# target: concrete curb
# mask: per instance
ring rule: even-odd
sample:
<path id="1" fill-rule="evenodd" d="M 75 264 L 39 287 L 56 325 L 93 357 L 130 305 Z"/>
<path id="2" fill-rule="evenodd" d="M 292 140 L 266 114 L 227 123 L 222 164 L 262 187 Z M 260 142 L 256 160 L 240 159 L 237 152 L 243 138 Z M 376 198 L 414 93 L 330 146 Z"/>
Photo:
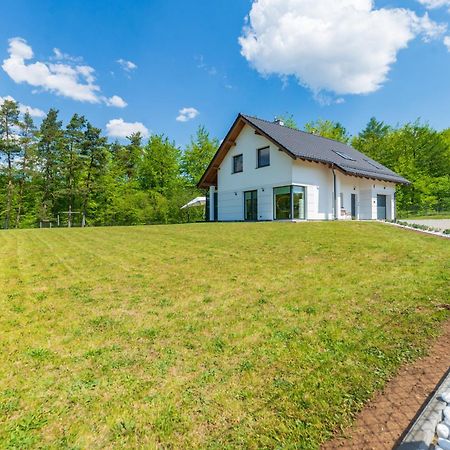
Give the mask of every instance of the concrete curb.
<path id="1" fill-rule="evenodd" d="M 442 421 L 442 410 L 446 407 L 446 403 L 440 399 L 441 395 L 446 391 L 450 390 L 450 368 L 444 378 L 440 383 L 428 402 L 422 410 L 417 418 L 408 430 L 406 434 L 395 450 L 429 450 L 435 436 L 437 424 Z"/>

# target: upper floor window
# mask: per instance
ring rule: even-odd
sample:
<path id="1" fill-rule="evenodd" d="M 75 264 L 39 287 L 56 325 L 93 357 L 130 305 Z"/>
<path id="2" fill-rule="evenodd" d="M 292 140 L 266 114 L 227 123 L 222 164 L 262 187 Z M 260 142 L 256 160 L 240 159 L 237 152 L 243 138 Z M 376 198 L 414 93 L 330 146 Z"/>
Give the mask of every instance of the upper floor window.
<path id="1" fill-rule="evenodd" d="M 233 173 L 236 173 L 243 172 L 243 155 L 241 154 L 239 155 L 237 155 L 233 156 Z"/>
<path id="2" fill-rule="evenodd" d="M 257 149 L 257 166 L 258 168 L 265 167 L 270 165 L 270 147 L 265 147 L 263 148 Z"/>

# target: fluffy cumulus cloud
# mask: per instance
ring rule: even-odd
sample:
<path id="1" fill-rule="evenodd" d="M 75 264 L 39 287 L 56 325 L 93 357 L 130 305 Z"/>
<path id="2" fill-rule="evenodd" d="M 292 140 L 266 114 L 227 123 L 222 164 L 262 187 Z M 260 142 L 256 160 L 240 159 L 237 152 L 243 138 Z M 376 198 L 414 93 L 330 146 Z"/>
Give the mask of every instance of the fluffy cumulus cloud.
<path id="1" fill-rule="evenodd" d="M 40 118 L 45 116 L 45 112 L 38 108 L 34 108 L 30 106 L 19 103 L 19 110 L 21 114 L 25 114 L 27 112 L 33 117 Z M 16 100 L 12 97 L 8 95 L 9 96 L 1 97 L 0 95 L 0 107 L 4 102 L 5 100 L 14 101 Z"/>
<path id="2" fill-rule="evenodd" d="M 116 99 L 111 101 L 115 96 L 108 99 L 100 94 L 100 88 L 95 82 L 94 69 L 88 65 L 78 64 L 73 61 L 68 61 L 68 56 L 57 49 L 54 49 L 55 57 L 56 61 L 66 60 L 68 63 L 56 62 L 57 63 L 36 61 L 37 62 L 30 62 L 33 58 L 33 50 L 24 39 L 17 37 L 9 40 L 8 57 L 3 61 L 2 68 L 8 74 L 11 79 L 17 83 L 26 83 L 37 88 L 79 101 L 93 103 L 104 103 L 111 106 L 117 106 L 122 107 L 124 101 L 118 103 Z"/>
<path id="3" fill-rule="evenodd" d="M 106 99 L 105 101 L 107 105 L 116 107 L 121 108 L 123 108 L 127 106 L 127 104 L 120 96 L 114 95 L 111 97 Z"/>
<path id="4" fill-rule="evenodd" d="M 121 138 L 125 138 L 136 132 L 140 132 L 143 137 L 149 137 L 149 130 L 140 122 L 126 122 L 121 118 L 118 119 L 112 119 L 106 124 L 106 128 L 108 136 L 113 137 Z"/>
<path id="5" fill-rule="evenodd" d="M 446 36 L 444 39 L 444 44 L 447 48 L 450 53 L 450 36 Z"/>
<path id="6" fill-rule="evenodd" d="M 339 94 L 364 94 L 376 91 L 386 80 L 391 67 L 395 62 L 399 51 L 407 47 L 408 43 L 420 34 L 425 41 L 442 36 L 447 28 L 432 21 L 426 14 L 420 18 L 411 10 L 396 8 L 387 8 L 375 9 L 372 0 L 254 0 L 243 33 L 239 40 L 242 54 L 256 70 L 264 76 L 275 74 L 284 77 L 294 75 L 302 85 L 310 88 L 316 95 L 322 91 L 327 91 Z"/>
<path id="7" fill-rule="evenodd" d="M 130 72 L 136 69 L 137 69 L 137 65 L 131 61 L 125 60 L 121 58 L 122 59 L 117 60 L 117 62 L 122 68 L 124 70 L 127 72 Z"/>
<path id="8" fill-rule="evenodd" d="M 450 0 L 419 0 L 419 2 L 427 8 L 430 9 L 435 9 L 443 7 L 447 7 L 450 12 Z"/>
<path id="9" fill-rule="evenodd" d="M 191 107 L 186 107 L 179 110 L 179 114 L 176 118 L 177 121 L 182 122 L 186 122 L 195 118 L 199 115 L 199 111 L 195 108 Z"/>

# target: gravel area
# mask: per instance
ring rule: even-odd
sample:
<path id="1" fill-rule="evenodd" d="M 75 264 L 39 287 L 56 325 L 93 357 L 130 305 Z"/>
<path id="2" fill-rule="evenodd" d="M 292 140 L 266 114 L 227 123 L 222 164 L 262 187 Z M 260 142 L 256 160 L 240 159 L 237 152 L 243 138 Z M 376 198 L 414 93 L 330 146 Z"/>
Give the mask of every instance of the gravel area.
<path id="1" fill-rule="evenodd" d="M 435 228 L 439 228 L 441 230 L 450 229 L 450 219 L 426 219 L 420 220 L 402 219 L 402 221 L 406 222 L 411 223 L 428 226 Z"/>

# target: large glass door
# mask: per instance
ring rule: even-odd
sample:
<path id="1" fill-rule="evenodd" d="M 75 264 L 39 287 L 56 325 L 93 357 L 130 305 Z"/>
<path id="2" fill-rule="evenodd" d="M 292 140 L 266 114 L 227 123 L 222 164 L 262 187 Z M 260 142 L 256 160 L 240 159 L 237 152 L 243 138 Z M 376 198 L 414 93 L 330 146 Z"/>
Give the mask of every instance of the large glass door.
<path id="1" fill-rule="evenodd" d="M 273 189 L 274 213 L 274 220 L 282 220 L 297 219 L 304 220 L 306 217 L 306 203 L 305 188 L 301 186 L 285 186 L 279 187 Z"/>
<path id="2" fill-rule="evenodd" d="M 291 219 L 292 215 L 291 200 L 291 186 L 280 187 L 274 188 L 274 219 L 279 220 L 286 220 Z"/>
<path id="3" fill-rule="evenodd" d="M 305 188 L 300 186 L 292 186 L 292 193 L 293 211 L 293 215 L 294 219 L 298 219 L 303 220 L 305 219 Z"/>
<path id="4" fill-rule="evenodd" d="M 257 213 L 257 190 L 249 191 L 244 192 L 244 220 L 249 221 L 257 221 L 258 218 Z"/>

